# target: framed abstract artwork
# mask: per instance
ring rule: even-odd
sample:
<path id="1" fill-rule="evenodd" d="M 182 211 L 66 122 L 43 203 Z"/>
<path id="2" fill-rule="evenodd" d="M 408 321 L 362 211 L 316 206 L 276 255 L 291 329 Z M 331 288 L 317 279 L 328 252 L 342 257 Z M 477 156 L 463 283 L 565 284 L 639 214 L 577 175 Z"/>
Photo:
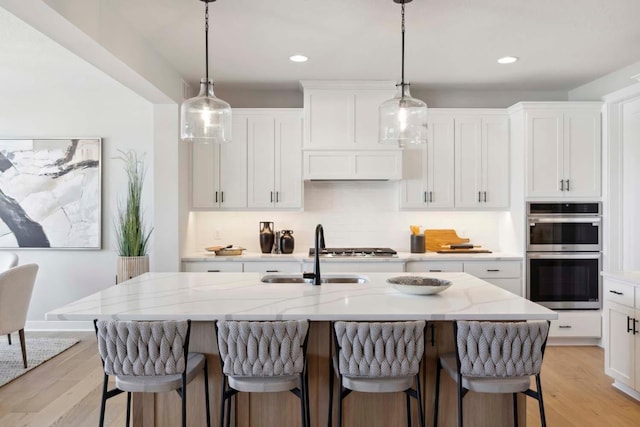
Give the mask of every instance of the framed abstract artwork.
<path id="1" fill-rule="evenodd" d="M 0 139 L 0 248 L 97 249 L 101 249 L 101 138 L 43 138 L 39 139 Z"/>

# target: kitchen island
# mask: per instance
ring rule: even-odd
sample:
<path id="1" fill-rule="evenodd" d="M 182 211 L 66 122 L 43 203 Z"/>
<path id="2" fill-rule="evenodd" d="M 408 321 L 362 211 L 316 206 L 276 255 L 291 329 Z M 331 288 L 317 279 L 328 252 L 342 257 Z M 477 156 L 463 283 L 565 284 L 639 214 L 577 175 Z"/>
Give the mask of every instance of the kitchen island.
<path id="1" fill-rule="evenodd" d="M 415 273 L 366 273 L 370 283 L 329 283 L 318 286 L 296 283 L 261 283 L 261 273 L 148 273 L 77 301 L 47 314 L 48 320 L 90 320 L 95 319 L 146 320 L 193 319 L 190 350 L 206 353 L 210 364 L 210 381 L 213 416 L 216 421 L 219 393 L 220 367 L 215 340 L 214 322 L 219 319 L 236 320 L 274 320 L 307 319 L 311 321 L 308 349 L 312 425 L 325 425 L 328 404 L 329 360 L 331 349 L 330 322 L 335 320 L 388 321 L 423 319 L 428 321 L 422 374 L 425 387 L 424 400 L 428 421 L 433 415 L 435 363 L 439 355 L 453 350 L 452 320 L 513 320 L 556 319 L 556 313 L 466 273 L 428 273 L 420 275 L 450 280 L 454 285 L 438 295 L 420 296 L 403 294 L 385 282 L 388 277 Z M 237 426 L 278 426 L 299 425 L 299 409 L 297 399 L 288 393 L 248 395 L 241 393 L 238 397 L 235 413 Z M 402 424 L 404 419 L 404 397 L 400 394 L 364 394 L 354 393 L 345 400 L 344 425 L 388 426 Z M 511 396 L 468 393 L 464 402 L 467 425 L 502 425 L 512 423 Z M 135 425 L 177 425 L 180 416 L 179 401 L 173 394 L 136 396 L 134 407 Z M 454 425 L 456 420 L 454 383 L 444 375 L 442 385 L 440 425 Z M 193 392 L 190 396 L 191 419 L 202 417 L 204 400 L 200 393 Z M 523 426 L 525 410 L 518 412 Z M 519 401 L 524 409 L 524 396 Z"/>

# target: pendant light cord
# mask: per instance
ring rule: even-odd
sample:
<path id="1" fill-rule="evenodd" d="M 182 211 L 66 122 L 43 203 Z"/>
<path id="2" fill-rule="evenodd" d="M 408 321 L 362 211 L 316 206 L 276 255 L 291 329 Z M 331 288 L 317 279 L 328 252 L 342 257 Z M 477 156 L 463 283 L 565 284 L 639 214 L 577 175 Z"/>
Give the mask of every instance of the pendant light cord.
<path id="1" fill-rule="evenodd" d="M 401 10 L 402 22 L 401 26 L 402 40 L 402 55 L 401 78 L 401 83 L 403 95 L 404 97 L 404 92 L 405 82 L 404 78 L 405 62 L 405 2 L 403 1 L 401 5 Z"/>
<path id="2" fill-rule="evenodd" d="M 206 66 L 205 64 L 206 72 L 206 84 L 208 89 L 209 82 L 209 61 L 208 56 L 209 52 L 208 43 L 209 37 L 208 39 L 209 25 L 209 2 L 205 0 L 205 56 Z"/>

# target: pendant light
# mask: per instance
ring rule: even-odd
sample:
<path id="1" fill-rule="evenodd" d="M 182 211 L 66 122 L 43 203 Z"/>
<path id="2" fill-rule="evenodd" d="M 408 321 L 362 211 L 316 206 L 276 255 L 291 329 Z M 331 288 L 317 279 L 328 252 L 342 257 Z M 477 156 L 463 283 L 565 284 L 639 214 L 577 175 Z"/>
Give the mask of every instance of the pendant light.
<path id="1" fill-rule="evenodd" d="M 209 78 L 208 43 L 209 19 L 209 3 L 216 0 L 199 0 L 205 3 L 205 49 L 206 77 L 200 80 L 200 90 L 197 96 L 186 100 L 182 103 L 180 111 L 181 119 L 180 138 L 184 141 L 211 143 L 222 143 L 231 141 L 231 131 L 232 125 L 231 116 L 232 112 L 229 104 L 215 96 L 213 89 L 213 82 Z"/>
<path id="2" fill-rule="evenodd" d="M 401 28 L 402 36 L 402 67 L 401 82 L 397 85 L 398 89 L 396 96 L 392 99 L 386 101 L 379 106 L 379 142 L 386 144 L 395 144 L 401 147 L 410 144 L 421 144 L 427 142 L 427 107 L 426 103 L 418 99 L 411 97 L 409 90 L 409 84 L 404 81 L 405 24 L 405 4 L 412 0 L 392 0 L 401 5 L 402 24 Z"/>

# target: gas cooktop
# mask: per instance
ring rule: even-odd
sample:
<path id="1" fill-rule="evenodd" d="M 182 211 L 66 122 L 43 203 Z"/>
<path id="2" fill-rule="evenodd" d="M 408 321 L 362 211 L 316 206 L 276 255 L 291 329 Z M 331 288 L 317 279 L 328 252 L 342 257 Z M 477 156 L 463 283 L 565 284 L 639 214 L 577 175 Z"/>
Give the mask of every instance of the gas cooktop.
<path id="1" fill-rule="evenodd" d="M 397 252 L 390 248 L 326 248 L 320 251 L 320 257 L 392 257 L 397 256 Z M 310 247 L 309 254 L 311 257 L 315 255 L 315 249 Z"/>

